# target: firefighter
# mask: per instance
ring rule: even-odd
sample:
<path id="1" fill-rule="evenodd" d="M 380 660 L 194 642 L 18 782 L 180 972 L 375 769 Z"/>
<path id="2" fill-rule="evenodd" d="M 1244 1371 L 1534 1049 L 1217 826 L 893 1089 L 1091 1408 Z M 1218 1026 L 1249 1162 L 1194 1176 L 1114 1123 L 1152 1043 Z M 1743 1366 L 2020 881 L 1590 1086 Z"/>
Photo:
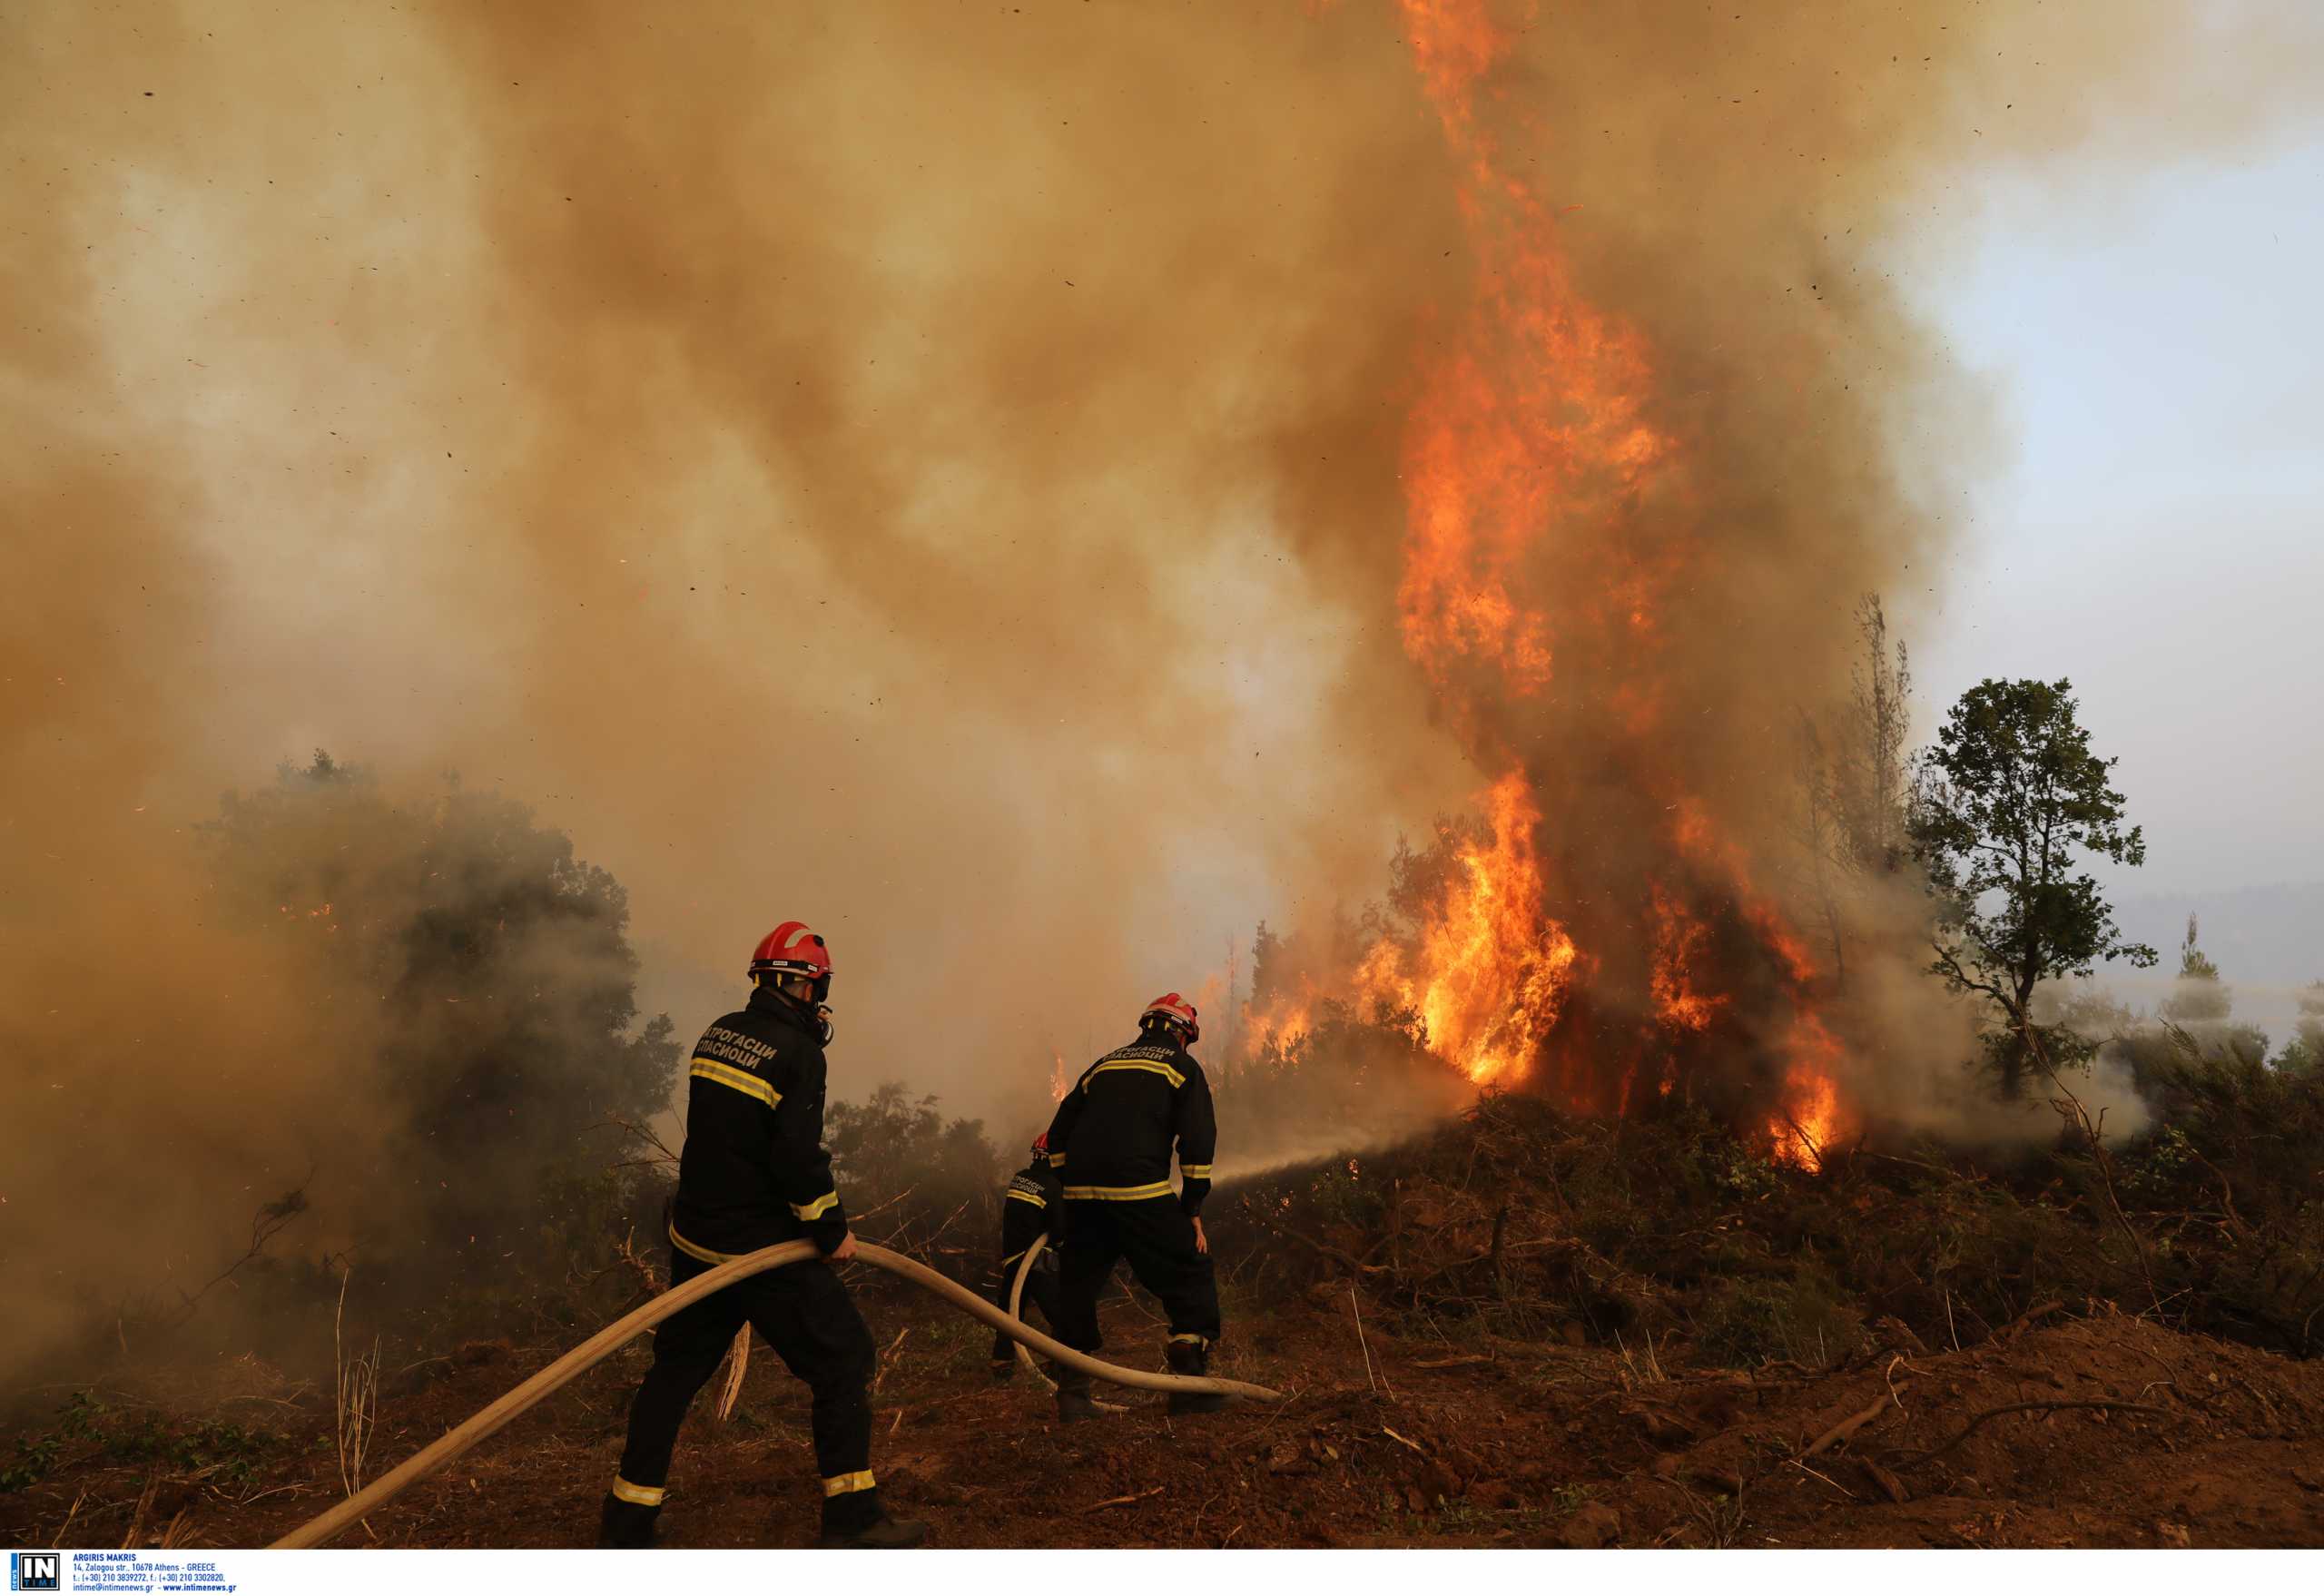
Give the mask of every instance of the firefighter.
<path id="1" fill-rule="evenodd" d="M 1076 1350 L 1095 1354 L 1102 1345 L 1096 1304 L 1118 1259 L 1127 1258 L 1137 1281 L 1160 1300 L 1169 1317 L 1167 1362 L 1174 1374 L 1202 1376 L 1222 1328 L 1216 1287 L 1200 1215 L 1208 1190 L 1216 1140 L 1215 1113 L 1206 1074 L 1187 1049 L 1200 1037 L 1196 1005 L 1171 991 L 1145 1008 L 1137 1039 L 1095 1061 L 1060 1103 L 1046 1138 L 1049 1164 L 1061 1178 L 1065 1201 L 1051 1235 L 1062 1240 L 1056 1338 Z M 1059 1422 L 1088 1418 L 1093 1410 L 1089 1375 L 1057 1368 Z M 1168 1407 L 1173 1414 L 1214 1412 L 1225 1404 L 1216 1394 L 1172 1393 Z M 1182 1179 L 1177 1196 L 1170 1192 L 1169 1173 L 1174 1147 Z"/>
<path id="2" fill-rule="evenodd" d="M 673 1287 L 732 1257 L 804 1236 L 823 1256 L 749 1276 L 682 1309 L 654 1333 L 655 1360 L 634 1401 L 619 1473 L 603 1504 L 600 1546 L 650 1547 L 677 1433 L 689 1404 L 746 1322 L 812 1391 L 812 1434 L 823 1491 L 820 1545 L 826 1548 L 918 1546 L 925 1535 L 921 1524 L 891 1519 L 883 1510 L 870 1463 L 869 1384 L 876 1361 L 871 1333 L 832 1265 L 855 1256 L 855 1246 L 822 1142 L 832 963 L 823 940 L 799 921 L 785 921 L 759 943 L 747 971 L 753 984 L 746 1006 L 712 1024 L 693 1051 L 685 1138 L 669 1227 Z"/>
<path id="3" fill-rule="evenodd" d="M 1024 1256 L 1049 1228 L 1051 1206 L 1061 1201 L 1061 1184 L 1049 1161 L 1046 1132 L 1032 1144 L 1030 1163 L 1013 1177 L 1003 1194 L 1000 1273 L 995 1302 L 1006 1311 L 1010 1307 L 1010 1290 Z M 1024 1300 L 1039 1308 L 1044 1322 L 1055 1335 L 1059 1322 L 1056 1292 L 1056 1254 L 1046 1251 L 1025 1283 Z M 996 1330 L 991 1355 L 991 1378 L 996 1382 L 1007 1382 L 1015 1374 L 1014 1342 L 1004 1333 Z"/>

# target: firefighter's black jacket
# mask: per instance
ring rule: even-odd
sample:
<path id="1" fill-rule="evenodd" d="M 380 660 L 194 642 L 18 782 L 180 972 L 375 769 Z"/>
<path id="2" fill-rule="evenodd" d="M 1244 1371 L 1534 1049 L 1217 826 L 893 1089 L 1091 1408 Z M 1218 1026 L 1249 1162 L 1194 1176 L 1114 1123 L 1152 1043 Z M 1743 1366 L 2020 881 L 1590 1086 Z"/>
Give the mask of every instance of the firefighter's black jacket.
<path id="1" fill-rule="evenodd" d="M 671 1227 L 675 1246 L 709 1263 L 805 1236 L 826 1254 L 840 1245 L 848 1227 L 834 1186 L 829 1152 L 822 1146 L 826 1071 L 822 1043 L 802 1008 L 767 985 L 754 989 L 744 1010 L 724 1016 L 704 1032 L 691 1060 L 686 1136 Z"/>
<path id="2" fill-rule="evenodd" d="M 1198 1062 L 1162 1028 L 1157 1027 L 1093 1063 L 1059 1105 L 1047 1137 L 1050 1163 L 1061 1177 L 1067 1198 L 1130 1202 L 1167 1196 L 1173 1148 L 1183 1177 L 1179 1203 L 1188 1216 L 1198 1216 L 1208 1191 L 1216 1141 L 1215 1112 L 1206 1075 Z"/>

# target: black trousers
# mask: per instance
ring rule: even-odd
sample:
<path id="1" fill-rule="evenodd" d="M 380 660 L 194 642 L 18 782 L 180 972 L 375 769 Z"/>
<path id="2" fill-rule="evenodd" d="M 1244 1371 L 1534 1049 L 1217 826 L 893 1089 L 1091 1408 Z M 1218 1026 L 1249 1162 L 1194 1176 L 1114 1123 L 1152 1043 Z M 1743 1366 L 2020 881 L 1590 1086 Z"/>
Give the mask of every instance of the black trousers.
<path id="1" fill-rule="evenodd" d="M 877 1360 L 872 1337 L 850 1296 L 828 1262 L 811 1260 L 750 1276 L 681 1310 L 657 1327 L 654 1339 L 655 1360 L 634 1401 L 616 1493 L 657 1501 L 667 1478 L 675 1437 L 690 1404 L 744 1323 L 749 1323 L 812 1392 L 811 1423 L 817 1463 L 828 1498 L 868 1490 L 871 1414 L 867 1388 Z M 673 1252 L 672 1284 L 674 1287 L 714 1266 L 682 1252 Z"/>
<path id="2" fill-rule="evenodd" d="M 1220 1309 L 1211 1259 L 1196 1248 L 1193 1224 L 1173 1196 L 1126 1202 L 1068 1199 L 1056 1323 L 1058 1339 L 1076 1350 L 1093 1353 L 1103 1345 L 1096 1305 L 1118 1262 L 1126 1257 L 1137 1282 L 1164 1304 L 1173 1338 L 1196 1338 L 1206 1345 L 1221 1335 Z"/>

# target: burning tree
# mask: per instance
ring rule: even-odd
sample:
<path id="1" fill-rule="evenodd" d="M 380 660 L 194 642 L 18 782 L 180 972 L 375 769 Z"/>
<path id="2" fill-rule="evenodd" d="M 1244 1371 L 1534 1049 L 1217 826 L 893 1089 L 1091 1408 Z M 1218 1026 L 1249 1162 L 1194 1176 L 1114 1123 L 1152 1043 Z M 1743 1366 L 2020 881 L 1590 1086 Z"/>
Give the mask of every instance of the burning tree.
<path id="1" fill-rule="evenodd" d="M 1473 820 L 1440 824 L 1431 845 L 1400 861 L 1394 903 L 1350 957 L 1255 1015 L 1255 1038 L 1295 1036 L 1322 1001 L 1417 1015 L 1425 1044 L 1475 1082 L 1525 1086 L 1581 1110 L 1626 1114 L 1656 1103 L 1691 1104 L 1805 1165 L 1851 1119 L 1836 1078 L 1842 1045 L 1826 1013 L 1833 984 L 1796 931 L 1763 855 L 1783 802 L 1768 729 L 1828 686 L 1845 646 L 1838 630 L 1782 592 L 1782 573 L 1806 569 L 1828 533 L 1752 486 L 1761 465 L 1743 459 L 1693 384 L 1733 380 L 1714 347 L 1659 343 L 1652 322 L 1596 303 L 1568 246 L 1566 212 L 1542 191 L 1555 178 L 1525 103 L 1501 91 L 1519 36 L 1481 3 L 1408 4 L 1402 18 L 1423 95 L 1442 129 L 1475 268 L 1471 302 L 1435 341 L 1404 423 L 1405 527 L 1395 600 L 1400 642 L 1482 782 Z M 1754 404 L 1777 407 L 1819 356 L 1801 350 L 1791 369 L 1753 372 Z"/>
<path id="2" fill-rule="evenodd" d="M 1863 652 L 1853 675 L 1850 701 L 1829 737 L 1817 717 L 1803 710 L 1799 717 L 1798 817 L 1794 836 L 1829 953 L 1836 988 L 1846 985 L 1849 938 L 1866 890 L 1910 864 L 1910 845 L 1905 831 L 1909 774 L 1909 701 L 1912 684 L 1908 653 L 1902 640 L 1892 641 L 1885 607 L 1878 595 L 1866 595 L 1855 612 Z"/>

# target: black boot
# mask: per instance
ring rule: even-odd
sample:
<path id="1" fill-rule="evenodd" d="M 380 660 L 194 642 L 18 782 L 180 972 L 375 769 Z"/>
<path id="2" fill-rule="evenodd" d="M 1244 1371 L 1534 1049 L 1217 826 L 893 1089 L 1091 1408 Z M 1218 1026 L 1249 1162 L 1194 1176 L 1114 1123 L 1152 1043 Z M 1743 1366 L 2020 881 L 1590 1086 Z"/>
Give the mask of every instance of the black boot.
<path id="1" fill-rule="evenodd" d="M 1059 1424 L 1071 1424 L 1094 1417 L 1096 1412 L 1092 1390 L 1092 1378 L 1088 1374 L 1052 1365 L 1051 1374 L 1057 1384 L 1057 1411 Z"/>
<path id="2" fill-rule="evenodd" d="M 895 1520 L 886 1513 L 876 1488 L 825 1498 L 818 1549 L 908 1549 L 921 1546 L 926 1539 L 925 1526 L 918 1522 Z"/>
<path id="3" fill-rule="evenodd" d="M 1172 1374 L 1188 1377 L 1203 1377 L 1207 1372 L 1207 1348 L 1205 1343 L 1173 1339 L 1167 1346 L 1166 1358 Z M 1174 1391 L 1168 1395 L 1167 1411 L 1173 1415 L 1214 1413 L 1223 1410 L 1226 1404 L 1226 1396 L 1218 1394 Z"/>
<path id="4" fill-rule="evenodd" d="M 601 1513 L 601 1525 L 597 1546 L 602 1549 L 651 1549 L 655 1543 L 655 1524 L 660 1506 L 647 1506 L 624 1501 L 609 1492 L 604 1498 Z"/>

